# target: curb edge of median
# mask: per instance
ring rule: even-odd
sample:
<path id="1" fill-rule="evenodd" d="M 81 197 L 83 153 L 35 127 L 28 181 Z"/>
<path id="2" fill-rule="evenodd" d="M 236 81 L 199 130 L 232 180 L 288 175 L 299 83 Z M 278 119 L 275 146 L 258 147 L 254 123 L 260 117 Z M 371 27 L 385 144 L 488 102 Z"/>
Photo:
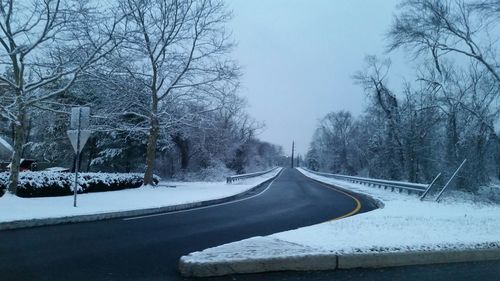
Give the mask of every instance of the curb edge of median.
<path id="1" fill-rule="evenodd" d="M 279 257 L 272 257 L 246 260 L 242 260 L 222 262 L 186 262 L 180 258 L 178 269 L 182 276 L 187 277 L 211 277 L 238 274 L 259 273 L 281 271 L 308 271 L 331 270 L 336 269 L 338 261 L 336 255 L 326 253 L 322 254 L 313 254 L 301 256 Z"/>
<path id="2" fill-rule="evenodd" d="M 463 249 L 424 251 L 392 252 L 383 253 L 329 254 L 321 254 L 287 257 L 283 257 L 256 259 L 243 261 L 213 262 L 199 262 L 195 263 L 179 261 L 179 270 L 183 277 L 211 277 L 236 274 L 255 273 L 260 273 L 278 271 L 321 271 L 342 269 L 365 268 L 377 268 L 448 263 L 470 262 L 483 261 L 500 260 L 500 248 L 496 247 L 491 248 Z"/>
<path id="3" fill-rule="evenodd" d="M 500 260 L 500 247 L 487 247 L 485 248 L 474 248 L 452 249 L 447 249 L 423 251 L 412 251 L 390 252 L 372 253 L 350 254 L 338 255 L 338 269 L 365 268 L 374 268 L 432 264 L 468 262 L 494 260 Z"/>
<path id="4" fill-rule="evenodd" d="M 245 191 L 226 197 L 195 202 L 161 207 L 112 212 L 102 213 L 98 214 L 80 215 L 52 218 L 20 220 L 5 222 L 0 222 L 0 231 L 43 226 L 87 222 L 130 217 L 163 213 L 186 210 L 224 203 L 239 199 L 251 193 L 275 179 L 281 174 L 282 170 L 280 170 L 276 175 L 253 187 Z"/>

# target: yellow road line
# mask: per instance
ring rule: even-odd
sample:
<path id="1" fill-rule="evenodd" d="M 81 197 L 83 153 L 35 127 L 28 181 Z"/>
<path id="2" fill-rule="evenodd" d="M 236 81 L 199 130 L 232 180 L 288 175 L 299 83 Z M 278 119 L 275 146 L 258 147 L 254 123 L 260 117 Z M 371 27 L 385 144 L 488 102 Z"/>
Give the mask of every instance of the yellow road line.
<path id="1" fill-rule="evenodd" d="M 356 206 L 353 210 L 348 213 L 338 217 L 336 217 L 330 220 L 331 221 L 342 219 L 350 216 L 354 215 L 359 212 L 362 206 L 360 201 L 355 197 L 348 193 L 338 189 L 333 186 L 329 185 L 326 184 L 317 180 L 310 178 L 305 175 L 301 173 L 303 175 L 307 178 L 325 187 L 335 191 L 343 194 L 349 197 L 355 201 L 356 202 Z"/>

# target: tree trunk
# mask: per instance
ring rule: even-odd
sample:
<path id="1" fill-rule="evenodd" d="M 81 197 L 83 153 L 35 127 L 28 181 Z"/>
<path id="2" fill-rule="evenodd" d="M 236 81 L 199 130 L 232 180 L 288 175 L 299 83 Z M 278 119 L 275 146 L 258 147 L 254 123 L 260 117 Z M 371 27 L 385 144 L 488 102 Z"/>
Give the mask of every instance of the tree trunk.
<path id="1" fill-rule="evenodd" d="M 159 133 L 159 125 L 156 116 L 151 118 L 151 126 L 148 141 L 146 155 L 146 169 L 144 177 L 144 185 L 154 185 L 153 177 L 154 169 L 154 163 L 156 155 L 156 151 L 157 141 Z"/>
<path id="2" fill-rule="evenodd" d="M 448 114 L 446 135 L 447 139 L 446 144 L 446 158 L 448 167 L 452 167 L 456 166 L 458 162 L 457 155 L 458 134 L 457 129 L 456 119 L 456 115 L 454 111 L 453 111 Z"/>
<path id="3" fill-rule="evenodd" d="M 415 152 L 415 148 L 413 144 L 414 139 L 411 139 L 407 142 L 409 142 L 407 149 L 407 161 L 408 177 L 408 181 L 413 182 L 417 182 L 418 180 L 417 174 L 418 170 L 417 154 Z"/>
<path id="4" fill-rule="evenodd" d="M 19 179 L 20 166 L 24 143 L 26 130 L 26 114 L 25 110 L 21 108 L 18 112 L 18 123 L 14 127 L 14 150 L 11 162 L 9 181 L 8 192 L 13 195 L 17 195 L 17 190 Z"/>
<path id="5" fill-rule="evenodd" d="M 181 150 L 181 169 L 186 170 L 188 170 L 187 169 L 189 165 L 189 151 L 188 146 L 187 144 L 183 146 Z"/>
<path id="6" fill-rule="evenodd" d="M 91 165 L 93 159 L 97 154 L 97 144 L 96 139 L 95 137 L 91 137 L 89 140 L 87 145 L 88 149 L 88 156 L 86 166 L 86 172 L 88 173 L 90 171 Z"/>
<path id="7" fill-rule="evenodd" d="M 181 168 L 182 170 L 186 170 L 188 168 L 189 164 L 189 157 L 190 159 L 189 152 L 189 143 L 188 139 L 183 138 L 180 134 L 176 134 L 176 135 L 172 137 L 173 142 L 175 143 L 179 150 L 181 161 Z"/>

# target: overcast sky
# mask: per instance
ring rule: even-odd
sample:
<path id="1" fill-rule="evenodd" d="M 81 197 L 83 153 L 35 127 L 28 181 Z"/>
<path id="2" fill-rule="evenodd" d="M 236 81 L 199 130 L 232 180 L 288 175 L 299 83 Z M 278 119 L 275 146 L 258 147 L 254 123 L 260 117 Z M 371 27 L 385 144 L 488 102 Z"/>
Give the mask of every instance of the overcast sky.
<path id="1" fill-rule="evenodd" d="M 395 13 L 397 0 L 237 0 L 227 0 L 229 8 L 233 9 L 234 15 L 231 25 L 233 36 L 238 45 L 233 53 L 243 67 L 243 87 L 240 94 L 246 97 L 250 105 L 249 113 L 258 120 L 266 123 L 265 131 L 258 136 L 263 140 L 283 146 L 286 153 L 290 154 L 292 140 L 295 140 L 299 152 L 305 155 L 318 120 L 329 112 L 345 109 L 356 115 L 361 113 L 366 102 L 364 93 L 359 86 L 353 84 L 352 75 L 363 67 L 363 60 L 366 54 L 384 55 L 386 43 L 382 41 Z M 403 67 L 402 58 L 390 56 L 393 60 L 393 70 Z M 396 70 L 396 77 L 401 72 Z"/>

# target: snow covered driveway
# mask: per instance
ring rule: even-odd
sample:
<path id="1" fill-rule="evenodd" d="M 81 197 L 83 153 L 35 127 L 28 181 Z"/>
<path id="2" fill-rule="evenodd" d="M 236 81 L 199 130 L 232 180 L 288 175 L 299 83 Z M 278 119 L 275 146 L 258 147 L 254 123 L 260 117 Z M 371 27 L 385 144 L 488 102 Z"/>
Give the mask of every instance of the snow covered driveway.
<path id="1" fill-rule="evenodd" d="M 160 182 L 157 187 L 146 186 L 134 189 L 115 191 L 82 194 L 78 194 L 78 207 L 73 207 L 73 196 L 34 198 L 22 198 L 10 196 L 4 196 L 0 198 L 0 223 L 5 222 L 36 219 L 56 218 L 72 216 L 101 214 L 106 213 L 164 207 L 223 198 L 235 195 L 246 191 L 275 176 L 282 169 L 278 169 L 267 174 L 257 177 L 239 181 L 229 184 L 222 182 Z"/>

